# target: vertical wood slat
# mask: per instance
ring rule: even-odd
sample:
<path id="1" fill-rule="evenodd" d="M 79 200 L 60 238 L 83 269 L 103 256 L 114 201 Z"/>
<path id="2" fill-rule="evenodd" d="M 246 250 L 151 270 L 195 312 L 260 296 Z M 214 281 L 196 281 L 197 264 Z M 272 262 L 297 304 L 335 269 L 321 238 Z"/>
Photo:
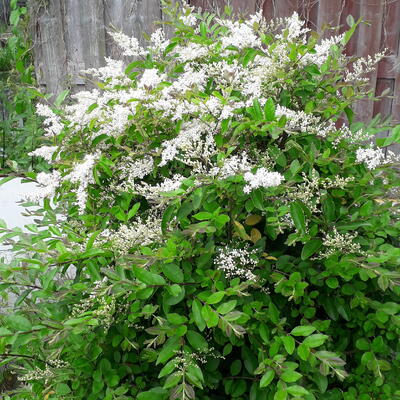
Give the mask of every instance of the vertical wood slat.
<path id="1" fill-rule="evenodd" d="M 241 15 L 251 15 L 255 13 L 257 6 L 257 1 L 255 0 L 249 0 L 245 1 L 241 0 L 231 0 L 231 5 L 233 9 L 237 14 Z"/>
<path id="2" fill-rule="evenodd" d="M 370 22 L 371 26 L 365 24 L 361 24 L 358 29 L 357 56 L 364 57 L 376 53 L 380 50 L 382 29 L 383 3 L 381 0 L 360 0 L 360 13 L 364 19 Z M 366 121 L 372 118 L 374 104 L 368 100 L 363 100 L 356 104 L 355 109 L 359 119 L 363 121 Z M 369 74 L 371 89 L 375 91 L 377 80 L 377 73 L 376 71 Z"/>
<path id="3" fill-rule="evenodd" d="M 299 12 L 299 5 L 298 0 L 266 0 L 264 4 L 263 12 L 266 18 L 273 18 L 286 17 L 292 15 L 294 11 Z"/>
<path id="4" fill-rule="evenodd" d="M 107 30 L 113 27 L 128 35 L 138 38 L 141 44 L 144 44 L 143 33 L 150 34 L 162 26 L 156 24 L 162 20 L 161 8 L 159 0 L 140 0 L 136 1 L 126 0 L 104 0 L 105 12 L 104 22 Z M 119 57 L 121 52 L 119 48 L 115 45 L 108 35 L 106 43 L 107 47 L 107 53 L 113 58 Z"/>
<path id="5" fill-rule="evenodd" d="M 49 2 L 48 9 L 44 12 L 40 13 L 37 18 L 37 24 L 35 24 L 34 39 L 40 48 L 39 53 L 39 57 L 36 53 L 35 62 L 35 68 L 39 84 L 46 86 L 46 92 L 51 93 L 55 96 L 63 89 L 66 77 L 66 61 L 67 57 L 64 36 L 62 5 L 61 0 L 54 0 Z"/>
<path id="6" fill-rule="evenodd" d="M 73 84 L 81 85 L 86 82 L 78 76 L 81 70 L 98 66 L 103 65 L 106 51 L 105 44 L 104 13 L 104 8 L 103 3 L 96 0 L 87 0 L 84 13 L 80 10 L 81 0 L 65 0 L 65 31 L 67 59 L 67 73 L 71 76 Z"/>
<path id="7" fill-rule="evenodd" d="M 318 8 L 317 25 L 318 31 L 321 32 L 326 24 L 332 27 L 332 28 L 340 26 L 340 21 L 344 10 L 345 2 L 344 0 L 338 0 L 334 1 L 330 0 L 319 0 Z"/>
<path id="8" fill-rule="evenodd" d="M 343 10 L 340 16 L 340 25 L 344 26 L 344 30 L 348 30 L 348 26 L 346 20 L 349 15 L 352 15 L 356 21 L 360 16 L 360 0 L 355 1 L 353 0 L 345 0 L 343 6 Z M 355 55 L 357 52 L 357 45 L 359 30 L 356 31 L 346 47 L 346 51 L 348 55 Z"/>

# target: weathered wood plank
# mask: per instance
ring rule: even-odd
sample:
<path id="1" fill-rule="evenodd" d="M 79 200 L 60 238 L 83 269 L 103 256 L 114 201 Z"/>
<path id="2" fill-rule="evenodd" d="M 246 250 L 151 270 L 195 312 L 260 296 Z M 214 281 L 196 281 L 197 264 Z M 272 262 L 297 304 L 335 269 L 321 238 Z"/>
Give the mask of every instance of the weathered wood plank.
<path id="1" fill-rule="evenodd" d="M 317 27 L 319 32 L 323 31 L 324 26 L 328 25 L 332 27 L 338 27 L 340 24 L 341 17 L 344 11 L 345 4 L 345 0 L 338 0 L 334 1 L 330 0 L 319 0 L 318 6 Z"/>
<path id="2" fill-rule="evenodd" d="M 254 14 L 256 10 L 257 2 L 256 0 L 249 0 L 245 1 L 241 0 L 231 0 L 231 5 L 235 13 L 241 15 L 245 16 L 250 14 Z"/>
<path id="3" fill-rule="evenodd" d="M 348 26 L 346 20 L 349 15 L 352 15 L 356 21 L 360 16 L 360 1 L 345 0 L 343 10 L 340 16 L 340 23 L 343 27 L 343 30 L 347 30 Z M 346 53 L 349 55 L 355 55 L 357 52 L 358 31 L 357 29 L 352 38 L 346 47 Z"/>
<path id="4" fill-rule="evenodd" d="M 371 23 L 371 27 L 365 24 L 361 24 L 358 29 L 357 55 L 363 57 L 377 53 L 380 49 L 382 28 L 383 8 L 383 2 L 380 0 L 360 0 L 360 13 L 365 19 Z M 373 114 L 373 103 L 368 100 L 362 100 L 356 105 L 355 109 L 360 120 L 366 121 L 372 118 Z M 377 79 L 377 71 L 376 71 L 369 74 L 370 84 L 371 89 L 375 91 Z"/>
<path id="5" fill-rule="evenodd" d="M 191 0 L 189 5 L 192 5 L 196 7 L 200 7 L 203 11 L 205 10 L 215 12 L 219 12 L 223 11 L 224 7 L 224 5 L 227 3 L 223 0 Z"/>
<path id="6" fill-rule="evenodd" d="M 299 11 L 299 7 L 298 0 L 267 0 L 264 5 L 264 13 L 268 18 L 268 16 L 276 18 L 277 17 L 286 17 L 292 15 L 294 11 Z"/>
<path id="7" fill-rule="evenodd" d="M 81 70 L 104 65 L 104 59 L 106 50 L 105 41 L 104 16 L 104 7 L 102 1 L 98 0 L 87 0 L 85 6 L 85 12 L 81 12 L 81 0 L 65 0 L 65 34 L 67 58 L 67 73 L 71 76 L 73 84 L 83 84 L 86 82 L 78 76 Z"/>
<path id="8" fill-rule="evenodd" d="M 64 39 L 63 20 L 62 5 L 61 0 L 54 0 L 48 3 L 47 9 L 40 9 L 34 27 L 34 39 L 36 44 L 35 53 L 35 70 L 39 84 L 46 86 L 46 92 L 56 95 L 65 87 L 66 73 L 66 48 Z"/>
<path id="9" fill-rule="evenodd" d="M 162 20 L 161 6 L 159 0 L 104 0 L 105 12 L 105 25 L 107 30 L 113 27 L 123 32 L 128 35 L 136 37 L 143 45 L 147 42 L 144 40 L 143 33 L 150 34 L 162 26 L 156 23 Z M 119 57 L 121 53 L 119 49 L 108 36 L 106 39 L 106 46 L 107 54 L 113 58 Z"/>

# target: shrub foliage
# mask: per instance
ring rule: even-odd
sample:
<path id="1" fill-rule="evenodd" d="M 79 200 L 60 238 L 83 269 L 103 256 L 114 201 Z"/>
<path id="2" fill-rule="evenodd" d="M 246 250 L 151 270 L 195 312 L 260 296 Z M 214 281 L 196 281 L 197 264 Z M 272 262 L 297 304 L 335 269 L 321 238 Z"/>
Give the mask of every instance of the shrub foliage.
<path id="1" fill-rule="evenodd" d="M 38 104 L 38 112 L 45 117 L 46 137 L 53 143 L 34 152 L 52 162 L 52 172 L 36 174 L 39 190 L 30 196 L 32 201 L 46 198 L 33 213 L 38 224 L 28 226 L 29 233 L 1 228 L 3 240 L 14 247 L 14 260 L 0 265 L 1 292 L 15 296 L 8 314 L 1 316 L 0 351 L 3 362 L 13 368 L 22 384 L 5 399 L 39 399 L 236 400 L 391 399 L 399 397 L 400 261 L 397 157 L 386 148 L 400 138 L 396 127 L 386 139 L 374 139 L 374 134 L 386 128 L 377 118 L 367 125 L 358 123 L 352 109 L 355 102 L 369 94 L 368 74 L 383 54 L 350 62 L 342 51 L 359 23 L 350 18 L 348 32 L 324 40 L 308 30 L 298 16 L 267 22 L 259 13 L 243 21 L 231 18 L 229 8 L 224 16 L 169 8 L 176 35 L 167 41 L 160 29 L 151 36 L 148 49 L 141 48 L 137 40 L 116 32 L 109 33 L 119 44 L 124 55 L 135 59 L 126 68 L 122 61 L 108 59 L 105 67 L 85 72 L 98 82 L 96 89 L 75 94 L 68 105 L 57 111 Z"/>

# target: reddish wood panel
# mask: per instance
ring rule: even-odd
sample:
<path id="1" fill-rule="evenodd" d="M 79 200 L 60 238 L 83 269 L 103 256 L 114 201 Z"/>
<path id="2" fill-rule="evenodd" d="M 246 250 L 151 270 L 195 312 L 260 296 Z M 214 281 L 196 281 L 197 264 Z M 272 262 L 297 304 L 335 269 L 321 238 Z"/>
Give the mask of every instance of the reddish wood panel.
<path id="1" fill-rule="evenodd" d="M 384 9 L 382 0 L 360 0 L 360 13 L 366 21 L 368 21 L 371 25 L 361 24 L 358 29 L 357 56 L 365 57 L 372 54 L 379 52 L 381 44 L 382 24 L 383 13 Z M 366 121 L 372 118 L 374 105 L 370 100 L 362 100 L 356 105 L 355 109 L 359 120 Z M 371 89 L 376 90 L 377 74 L 377 70 L 369 74 L 370 84 Z"/>
<path id="2" fill-rule="evenodd" d="M 190 5 L 197 7 L 201 7 L 203 10 L 214 11 L 214 12 L 222 9 L 223 11 L 224 5 L 228 3 L 227 2 L 223 0 L 190 0 Z"/>
<path id="3" fill-rule="evenodd" d="M 345 5 L 345 0 L 338 0 L 334 1 L 330 0 L 319 0 L 318 5 L 317 23 L 318 31 L 321 32 L 325 30 L 324 27 L 328 25 L 331 27 L 338 27 L 341 22 L 341 17 L 344 11 Z"/>
<path id="4" fill-rule="evenodd" d="M 232 7 L 236 14 L 242 15 L 244 16 L 245 15 L 254 14 L 256 10 L 256 5 L 257 1 L 255 0 L 249 0 L 245 1 L 241 0 L 231 0 L 230 4 L 231 4 Z"/>
<path id="5" fill-rule="evenodd" d="M 299 5 L 298 0 L 266 0 L 264 4 L 263 10 L 264 14 L 267 18 L 271 18 L 282 17 L 290 16 L 294 11 L 299 12 Z"/>
<path id="6" fill-rule="evenodd" d="M 355 1 L 353 0 L 345 0 L 343 6 L 343 10 L 340 16 L 340 23 L 343 27 L 343 30 L 347 30 L 348 26 L 346 20 L 350 14 L 356 21 L 360 16 L 360 0 Z M 346 48 L 347 55 L 355 55 L 357 52 L 358 30 L 357 30 L 348 44 Z"/>

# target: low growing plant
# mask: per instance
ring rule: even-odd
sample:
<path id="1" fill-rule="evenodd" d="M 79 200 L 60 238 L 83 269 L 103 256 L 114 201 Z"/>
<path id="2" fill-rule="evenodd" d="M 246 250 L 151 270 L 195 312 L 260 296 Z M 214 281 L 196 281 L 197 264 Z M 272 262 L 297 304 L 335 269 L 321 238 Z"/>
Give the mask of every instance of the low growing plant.
<path id="1" fill-rule="evenodd" d="M 40 117 L 35 113 L 35 103 L 37 99 L 45 97 L 35 88 L 34 70 L 32 52 L 32 45 L 29 34 L 29 21 L 27 8 L 18 4 L 17 0 L 10 0 L 11 13 L 8 26 L 0 28 L 4 37 L 4 47 L 0 46 L 0 175 L 23 175 L 28 171 L 34 170 L 38 171 L 48 169 L 48 164 L 41 158 L 35 158 L 29 154 L 41 143 L 42 130 Z"/>
<path id="2" fill-rule="evenodd" d="M 112 31 L 125 56 L 137 57 L 126 68 L 122 61 L 107 59 L 106 67 L 85 71 L 99 81 L 98 88 L 71 96 L 74 102 L 57 111 L 38 104 L 38 112 L 45 117 L 46 136 L 55 143 L 34 151 L 52 162 L 53 172 L 36 174 L 39 190 L 30 196 L 31 200 L 46 199 L 36 212 L 37 224 L 28 226 L 30 234 L 2 227 L 3 240 L 14 247 L 15 259 L 0 266 L 2 294 L 12 292 L 17 297 L 8 314 L 1 316 L 0 351 L 3 363 L 12 366 L 22 385 L 4 398 L 27 399 L 248 400 L 335 400 L 400 399 L 399 373 L 400 281 L 398 158 L 386 148 L 400 139 L 400 130 L 396 127 L 386 139 L 373 138 L 380 128 L 379 117 L 367 125 L 357 123 L 352 108 L 356 101 L 369 95 L 367 75 L 384 54 L 354 61 L 351 67 L 343 49 L 359 23 L 349 18 L 349 32 L 323 40 L 308 30 L 297 15 L 268 22 L 259 13 L 243 21 L 214 15 L 170 8 L 176 36 L 167 41 L 160 29 L 151 36 L 148 49 L 141 48 L 137 40 Z"/>

